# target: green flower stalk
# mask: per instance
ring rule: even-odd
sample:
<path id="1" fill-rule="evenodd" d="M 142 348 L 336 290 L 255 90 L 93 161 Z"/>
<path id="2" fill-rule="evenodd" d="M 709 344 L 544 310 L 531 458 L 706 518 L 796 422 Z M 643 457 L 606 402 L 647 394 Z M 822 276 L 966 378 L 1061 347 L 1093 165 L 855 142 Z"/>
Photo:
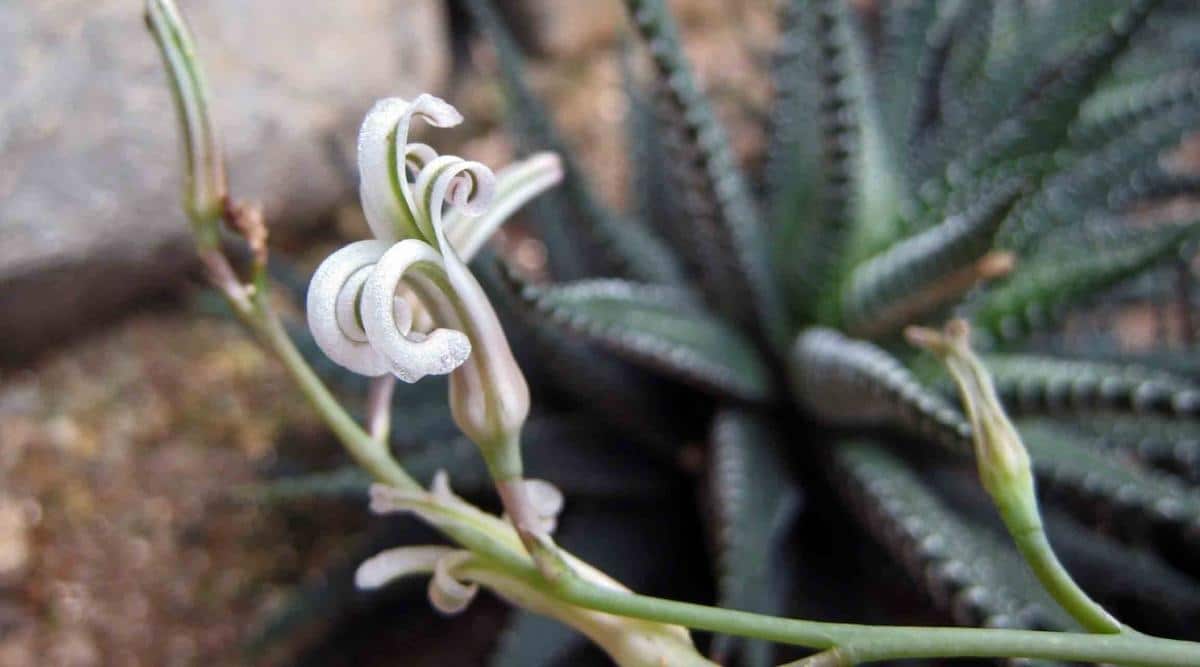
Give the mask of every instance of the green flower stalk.
<path id="1" fill-rule="evenodd" d="M 916 325 L 905 330 L 910 343 L 934 353 L 947 368 L 957 386 L 971 425 L 975 456 L 981 482 L 991 497 L 1020 552 L 1049 593 L 1082 625 L 1090 631 L 1100 633 L 1120 633 L 1124 627 L 1079 588 L 1056 557 L 1047 539 L 1039 510 L 1030 458 L 1021 437 L 1003 409 L 988 371 L 970 347 L 970 328 L 965 320 L 957 319 L 949 322 L 942 333 Z"/>
<path id="2" fill-rule="evenodd" d="M 177 109 L 184 160 L 183 207 L 192 225 L 197 244 L 202 250 L 215 248 L 219 242 L 218 225 L 223 215 L 227 196 L 226 177 L 220 144 L 210 116 L 207 102 L 209 95 L 203 74 L 198 62 L 192 35 L 173 2 L 162 0 L 149 0 L 146 5 L 145 20 L 159 47 Z"/>

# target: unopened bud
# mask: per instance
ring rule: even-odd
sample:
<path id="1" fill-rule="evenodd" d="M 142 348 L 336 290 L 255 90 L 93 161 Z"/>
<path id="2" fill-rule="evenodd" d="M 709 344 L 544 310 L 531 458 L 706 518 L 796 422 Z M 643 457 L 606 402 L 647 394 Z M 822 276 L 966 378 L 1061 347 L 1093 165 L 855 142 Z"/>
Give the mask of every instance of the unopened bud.
<path id="1" fill-rule="evenodd" d="M 910 343 L 934 353 L 945 365 L 956 383 L 972 429 L 974 449 L 981 481 L 1003 512 L 1008 505 L 1027 506 L 1032 503 L 1033 515 L 1037 513 L 1030 459 L 1021 438 L 1001 405 L 989 372 L 970 347 L 970 328 L 966 321 L 957 319 L 949 322 L 941 332 L 921 327 L 910 327 L 904 332 Z"/>

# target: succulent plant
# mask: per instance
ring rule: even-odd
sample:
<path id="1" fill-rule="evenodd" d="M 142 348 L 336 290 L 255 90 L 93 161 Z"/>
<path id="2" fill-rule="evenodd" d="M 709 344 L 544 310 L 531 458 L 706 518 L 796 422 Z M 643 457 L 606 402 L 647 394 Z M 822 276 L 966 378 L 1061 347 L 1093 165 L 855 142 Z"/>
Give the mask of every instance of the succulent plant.
<path id="1" fill-rule="evenodd" d="M 465 0 L 472 17 L 497 52 L 509 119 L 526 152 L 553 150 L 561 159 L 563 185 L 528 203 L 527 227 L 547 246 L 549 280 L 533 279 L 484 248 L 472 263 L 529 381 L 533 410 L 522 437 L 527 476 L 551 478 L 569 497 L 559 541 L 636 589 L 670 594 L 695 571 L 675 565 L 695 552 L 680 526 L 695 522 L 707 529 L 718 605 L 766 613 L 863 613 L 876 622 L 912 620 L 895 609 L 915 587 L 937 612 L 972 626 L 1068 630 L 1090 625 L 1052 596 L 1019 534 L 1015 549 L 1003 528 L 1014 528 L 988 466 L 1012 456 L 979 443 L 1023 439 L 1042 499 L 1048 536 L 1085 587 L 1137 628 L 1193 636 L 1200 616 L 1200 371 L 1189 348 L 1124 353 L 1111 330 L 1083 337 L 1066 324 L 1116 307 L 1176 300 L 1200 221 L 1158 205 L 1196 190 L 1196 176 L 1172 170 L 1163 157 L 1200 122 L 1200 14 L 1191 3 L 1151 0 L 1072 2 L 914 0 L 880 3 L 873 26 L 842 0 L 785 1 L 772 75 L 776 90 L 766 159 L 753 179 L 739 164 L 681 49 L 680 36 L 664 0 L 627 0 L 629 15 L 650 56 L 649 87 L 628 69 L 631 210 L 620 213 L 603 202 L 526 81 L 518 45 L 488 0 Z M 444 468 L 467 497 L 490 489 L 489 471 L 471 443 L 456 437 L 441 383 L 396 386 L 391 448 L 408 473 L 425 481 Z M 519 610 L 499 643 L 495 665 L 573 664 L 582 639 Z M 366 475 L 340 470 L 276 481 L 261 492 L 268 499 L 361 494 Z M 767 643 L 716 636 L 710 646 L 716 660 L 763 666 L 774 657 Z M 975 354 L 958 324 L 941 337 L 922 328 L 951 318 L 971 323 Z M 331 380 L 346 378 L 309 340 L 306 355 Z M 984 487 L 969 478 L 973 457 Z"/>
<path id="2" fill-rule="evenodd" d="M 545 377 L 537 398 L 558 390 L 603 427 L 658 453 L 698 435 L 706 440 L 703 519 L 714 550 L 719 603 L 736 608 L 781 612 L 806 592 L 803 577 L 789 596 L 778 591 L 787 550 L 822 549 L 824 535 L 786 536 L 801 497 L 809 510 L 859 522 L 935 604 L 962 624 L 1064 629 L 1077 624 L 1046 596 L 987 511 L 977 486 L 961 483 L 971 432 L 945 374 L 903 339 L 904 328 L 962 316 L 973 324 L 976 344 L 1026 442 L 1052 518 L 1049 535 L 1098 591 L 1137 566 L 1139 583 L 1107 594 L 1145 612 L 1147 624 L 1183 628 L 1199 618 L 1200 490 L 1194 487 L 1200 389 L 1186 349 L 1117 355 L 1115 336 L 1100 344 L 1062 331 L 1075 314 L 1105 308 L 1106 296 L 1143 278 L 1145 298 L 1172 300 L 1175 270 L 1200 228 L 1195 218 L 1154 214 L 1154 205 L 1187 191 L 1194 177 L 1171 171 L 1162 159 L 1200 120 L 1194 40 L 1200 23 L 1192 5 L 1167 2 L 880 2 L 874 41 L 851 4 L 833 0 L 785 1 L 772 73 L 775 91 L 766 159 L 754 180 L 745 174 L 683 54 L 678 29 L 662 0 L 630 0 L 625 4 L 653 65 L 649 87 L 629 76 L 630 212 L 606 208 L 522 76 L 522 55 L 496 10 L 482 0 L 467 3 L 498 57 L 512 126 L 528 150 L 552 149 L 565 156 L 566 182 L 535 207 L 530 226 L 547 245 L 552 282 L 530 281 L 511 269 L 501 277 L 514 296 L 510 327 L 535 343 L 521 361 Z M 743 652 L 745 664 L 767 664 L 762 645 Z M 716 654 L 729 655 L 732 640 L 716 639 Z M 1166 580 L 1173 599 L 1159 605 Z"/>

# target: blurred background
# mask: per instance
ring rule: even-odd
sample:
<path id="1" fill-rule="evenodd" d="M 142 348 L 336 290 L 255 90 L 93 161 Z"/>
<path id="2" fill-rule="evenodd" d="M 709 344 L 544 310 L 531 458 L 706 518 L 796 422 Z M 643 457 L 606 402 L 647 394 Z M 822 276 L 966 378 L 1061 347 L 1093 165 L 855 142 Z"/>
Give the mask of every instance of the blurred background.
<path id="1" fill-rule="evenodd" d="M 437 622 L 422 602 L 404 611 L 431 617 L 412 638 L 378 626 L 348 630 L 329 627 L 326 605 L 356 604 L 327 574 L 340 563 L 351 564 L 367 519 L 362 503 L 273 506 L 240 501 L 237 490 L 299 459 L 337 459 L 337 448 L 275 363 L 258 349 L 201 283 L 179 201 L 180 171 L 175 119 L 158 53 L 142 22 L 140 1 L 50 0 L 0 3 L 0 357 L 0 665 L 180 665 L 210 663 L 470 665 L 491 648 L 504 611 L 501 604 L 482 599 L 462 618 Z M 181 0 L 207 70 L 234 196 L 263 203 L 276 259 L 290 258 L 304 271 L 339 241 L 367 235 L 357 202 L 354 148 L 357 126 L 375 98 L 429 91 L 447 98 L 464 112 L 468 122 L 433 139 L 440 150 L 500 166 L 511 158 L 510 140 L 500 124 L 500 92 L 491 75 L 492 58 L 456 3 L 439 0 L 286 1 Z M 618 57 L 626 17 L 619 2 L 508 0 L 500 4 L 531 57 L 532 84 L 556 113 L 601 187 L 615 201 L 622 199 L 621 126 L 624 111 Z M 762 61 L 775 24 L 769 0 L 683 0 L 675 3 L 695 61 L 747 159 L 760 152 L 759 120 L 768 93 Z M 540 262 L 540 244 L 526 237 L 508 248 L 530 266 Z M 311 608 L 294 602 L 311 592 Z"/>

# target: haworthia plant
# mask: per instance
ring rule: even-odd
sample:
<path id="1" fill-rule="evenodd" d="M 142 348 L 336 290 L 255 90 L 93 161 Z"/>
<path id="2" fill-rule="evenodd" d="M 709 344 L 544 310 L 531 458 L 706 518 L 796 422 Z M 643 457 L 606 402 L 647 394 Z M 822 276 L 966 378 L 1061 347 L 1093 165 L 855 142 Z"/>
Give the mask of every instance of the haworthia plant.
<path id="1" fill-rule="evenodd" d="M 1021 0 L 915 0 L 877 3 L 869 26 L 850 0 L 785 0 L 771 76 L 776 90 L 760 184 L 743 170 L 684 51 L 689 32 L 676 24 L 665 0 L 626 0 L 631 27 L 646 48 L 622 56 L 649 58 L 648 89 L 626 64 L 634 206 L 620 213 L 590 189 L 580 161 L 565 156 L 566 186 L 531 227 L 549 247 L 549 281 L 480 267 L 544 415 L 531 421 L 527 449 L 531 468 L 543 456 L 568 494 L 590 494 L 634 514 L 661 500 L 655 485 L 678 491 L 687 476 L 661 470 L 665 462 L 706 481 L 700 518 L 714 548 L 713 597 L 731 607 L 766 609 L 778 602 L 761 577 L 783 549 L 822 549 L 821 536 L 781 534 L 803 486 L 810 506 L 860 524 L 898 560 L 937 610 L 964 624 L 1043 628 L 1073 627 L 987 517 L 951 500 L 935 480 L 949 469 L 968 475 L 971 428 L 953 395 L 898 336 L 907 327 L 957 315 L 970 319 L 1004 405 L 1016 416 L 1051 516 L 1072 515 L 1066 561 L 1112 568 L 1113 554 L 1132 554 L 1151 582 L 1177 581 L 1179 595 L 1161 597 L 1177 617 L 1194 619 L 1200 506 L 1200 390 L 1192 352 L 1156 347 L 1133 356 L 1081 346 L 1076 317 L 1099 304 L 1134 306 L 1155 297 L 1128 287 L 1184 260 L 1200 233 L 1194 211 L 1164 213 L 1157 203 L 1197 192 L 1198 177 L 1162 159 L 1200 125 L 1200 4 L 1175 0 L 1025 2 Z M 470 0 L 471 15 L 497 53 L 509 116 L 524 149 L 568 151 L 549 114 L 522 76 L 522 56 L 499 11 L 484 0 Z M 429 438 L 407 432 L 403 454 L 422 475 L 449 466 L 464 488 L 487 479 L 478 463 L 459 460 L 431 417 Z M 522 644 L 537 624 L 520 616 L 505 635 L 498 665 L 523 660 L 552 664 L 571 649 L 563 634 L 547 633 L 545 645 Z M 271 487 L 272 498 L 341 492 L 347 479 L 335 475 Z M 715 654 L 758 666 L 767 658 L 761 646 L 714 639 Z M 1095 592 L 1103 600 L 1151 595 L 1126 581 Z"/>

